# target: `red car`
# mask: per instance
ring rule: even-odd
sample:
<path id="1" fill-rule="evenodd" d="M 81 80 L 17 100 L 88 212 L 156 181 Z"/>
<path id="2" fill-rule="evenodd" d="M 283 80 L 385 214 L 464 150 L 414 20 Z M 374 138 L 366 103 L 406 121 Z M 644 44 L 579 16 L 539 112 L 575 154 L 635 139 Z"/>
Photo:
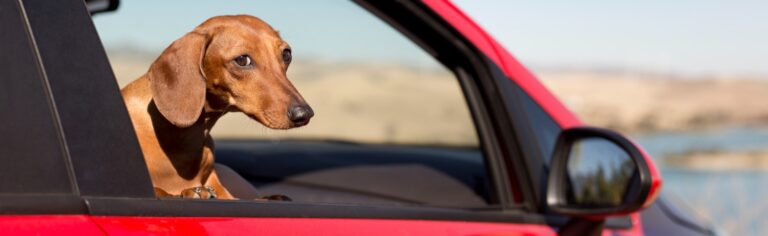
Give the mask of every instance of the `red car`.
<path id="1" fill-rule="evenodd" d="M 404 146 L 315 140 L 263 141 L 217 140 L 217 154 L 222 182 L 240 199 L 250 198 L 253 187 L 267 182 L 273 190 L 292 194 L 293 202 L 158 199 L 154 195 L 147 169 L 107 58 L 90 14 L 117 9 L 117 1 L 43 0 L 1 0 L 0 5 L 0 111 L 0 212 L 0 233 L 17 235 L 32 234 L 113 235 L 144 234 L 177 235 L 626 235 L 713 235 L 712 227 L 697 221 L 659 195 L 663 181 L 653 163 L 638 145 L 611 130 L 585 127 L 519 62 L 448 0 L 381 1 L 359 0 L 355 2 L 406 35 L 457 75 L 471 112 L 481 145 L 475 149 L 423 146 Z M 311 187 L 287 180 L 295 174 L 322 170 L 325 177 L 313 179 Z M 346 199 L 337 203 L 315 203 L 301 199 Z M 373 166 L 379 171 L 348 171 L 350 166 L 365 168 Z M 452 196 L 440 204 L 432 201 L 438 196 Z M 424 168 L 403 168 L 402 163 L 414 164 Z M 374 173 L 393 173 L 380 178 Z"/>

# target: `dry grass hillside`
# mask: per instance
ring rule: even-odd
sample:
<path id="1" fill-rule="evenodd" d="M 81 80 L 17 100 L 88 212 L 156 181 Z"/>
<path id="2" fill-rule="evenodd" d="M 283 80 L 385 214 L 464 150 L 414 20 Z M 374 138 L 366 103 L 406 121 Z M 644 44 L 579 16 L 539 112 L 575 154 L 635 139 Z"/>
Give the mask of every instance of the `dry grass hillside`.
<path id="1" fill-rule="evenodd" d="M 307 127 L 285 131 L 270 130 L 240 114 L 228 114 L 218 123 L 213 133 L 218 137 L 245 138 L 249 137 L 272 138 L 288 138 L 293 137 L 347 139 L 370 142 L 420 143 L 459 145 L 476 145 L 477 141 L 465 103 L 459 95 L 460 89 L 450 73 L 441 69 L 427 69 L 403 65 L 379 64 L 329 63 L 298 59 L 289 71 L 289 77 L 316 112 L 316 116 Z M 674 78 L 659 75 L 635 73 L 599 73 L 587 71 L 544 72 L 538 73 L 544 84 L 586 123 L 632 133 L 677 130 L 695 130 L 747 124 L 762 126 L 768 124 L 768 80 L 761 78 Z M 154 57 L 143 54 L 110 51 L 109 55 L 119 83 L 122 87 L 145 72 Z"/>
<path id="2" fill-rule="evenodd" d="M 571 109 L 587 123 L 629 132 L 675 131 L 697 130 L 746 125 L 765 126 L 768 122 L 768 79 L 755 77 L 694 78 L 696 77 L 679 78 L 650 74 L 633 74 L 578 72 L 547 72 L 538 74 L 543 82 Z"/>
<path id="3" fill-rule="evenodd" d="M 289 130 L 270 130 L 253 120 L 239 113 L 228 114 L 218 121 L 212 133 L 216 138 L 248 138 L 271 139 L 296 138 L 349 140 L 361 142 L 380 143 L 430 144 L 460 146 L 477 146 L 477 139 L 470 115 L 462 96 L 458 83 L 447 70 L 433 68 L 427 69 L 403 65 L 338 63 L 333 64 L 299 59 L 294 62 L 288 74 L 294 85 L 313 108 L 316 114 L 308 126 Z M 110 57 L 116 76 L 121 87 L 145 73 L 152 58 L 111 52 Z"/>

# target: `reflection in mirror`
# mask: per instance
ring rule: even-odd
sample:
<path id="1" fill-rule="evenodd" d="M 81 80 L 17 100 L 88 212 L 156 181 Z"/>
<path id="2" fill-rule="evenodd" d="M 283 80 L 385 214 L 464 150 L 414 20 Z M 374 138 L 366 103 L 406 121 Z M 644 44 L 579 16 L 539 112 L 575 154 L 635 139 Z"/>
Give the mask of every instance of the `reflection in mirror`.
<path id="1" fill-rule="evenodd" d="M 567 172 L 568 182 L 570 186 L 567 199 L 569 203 L 583 207 L 613 207 L 618 206 L 625 202 L 631 201 L 635 194 L 629 193 L 628 189 L 638 189 L 638 186 L 627 188 L 633 185 L 640 185 L 636 164 L 627 152 L 613 142 L 599 138 L 588 138 L 579 140 L 573 143 L 568 159 Z"/>

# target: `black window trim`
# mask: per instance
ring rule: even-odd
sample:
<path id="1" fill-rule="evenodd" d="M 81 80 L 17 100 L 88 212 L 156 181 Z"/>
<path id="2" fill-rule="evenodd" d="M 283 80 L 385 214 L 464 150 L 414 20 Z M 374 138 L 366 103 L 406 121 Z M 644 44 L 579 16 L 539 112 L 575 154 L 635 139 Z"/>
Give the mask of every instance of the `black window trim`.
<path id="1" fill-rule="evenodd" d="M 66 146 L 64 156 L 67 160 L 73 181 L 76 185 L 75 195 L 90 196 L 154 197 L 148 172 L 134 131 L 106 55 L 83 0 L 48 1 L 44 0 L 18 0 L 30 30 L 31 41 L 35 41 L 36 52 L 39 59 L 37 63 L 47 83 L 48 97 L 56 108 L 54 117 L 57 121 L 62 143 Z"/>
<path id="2" fill-rule="evenodd" d="M 41 61 L 25 12 L 20 1 L 0 1 L 0 28 L 3 34 L 0 38 L 0 50 L 5 57 L 0 58 L 0 83 L 2 95 L 0 99 L 0 109 L 5 110 L 23 108 L 23 110 L 3 113 L 0 126 L 0 156 L 8 158 L 3 160 L 0 177 L 2 177 L 0 194 L 16 193 L 38 195 L 73 195 L 78 192 L 68 164 L 66 149 L 55 107 L 50 96 L 50 89 L 44 71 L 40 65 Z M 14 172 L 28 166 L 39 166 L 46 171 L 31 171 L 20 173 Z M 22 137 L 30 140 L 23 140 Z"/>

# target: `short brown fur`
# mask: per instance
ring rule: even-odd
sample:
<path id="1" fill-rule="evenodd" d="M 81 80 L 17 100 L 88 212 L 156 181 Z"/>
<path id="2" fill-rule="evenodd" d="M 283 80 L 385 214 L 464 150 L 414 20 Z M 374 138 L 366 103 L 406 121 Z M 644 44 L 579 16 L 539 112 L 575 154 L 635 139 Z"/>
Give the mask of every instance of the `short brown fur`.
<path id="1" fill-rule="evenodd" d="M 303 125 L 307 122 L 295 123 L 287 116 L 289 109 L 297 104 L 306 106 L 312 116 L 311 110 L 285 75 L 290 62 L 283 61 L 282 53 L 290 46 L 267 24 L 254 16 L 239 15 L 213 17 L 171 44 L 150 67 L 147 73 L 123 88 L 122 93 L 143 152 L 157 196 L 181 196 L 185 190 L 202 186 L 212 186 L 220 199 L 235 199 L 220 182 L 213 167 L 214 161 L 214 145 L 209 131 L 221 116 L 229 112 L 242 112 L 266 126 L 275 129 L 287 129 Z M 232 59 L 242 55 L 250 55 L 254 66 L 247 68 L 237 66 Z"/>

